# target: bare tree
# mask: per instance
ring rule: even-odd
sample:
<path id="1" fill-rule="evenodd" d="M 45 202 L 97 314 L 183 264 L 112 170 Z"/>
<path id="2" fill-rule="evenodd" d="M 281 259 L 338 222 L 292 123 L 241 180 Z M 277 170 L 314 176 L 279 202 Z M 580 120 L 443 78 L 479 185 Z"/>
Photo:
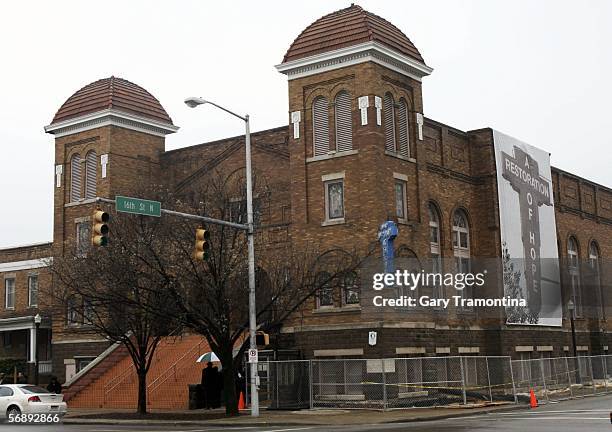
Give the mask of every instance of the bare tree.
<path id="1" fill-rule="evenodd" d="M 248 335 L 248 292 L 247 239 L 244 231 L 229 227 L 209 224 L 206 228 L 210 233 L 210 259 L 201 262 L 193 257 L 196 222 L 166 215 L 157 219 L 119 214 L 113 219 L 109 247 L 93 249 L 86 257 L 67 256 L 53 263 L 53 270 L 62 287 L 61 298 L 64 302 L 69 294 L 88 302 L 82 313 L 93 329 L 111 340 L 123 343 L 129 350 L 142 382 L 139 386 L 139 412 L 146 411 L 146 376 L 157 342 L 174 327 L 188 328 L 205 337 L 211 349 L 221 360 L 226 414 L 230 416 L 239 414 L 235 378 L 249 344 Z M 257 316 L 258 330 L 273 331 L 323 289 L 328 290 L 344 286 L 347 274 L 354 274 L 362 262 L 357 253 L 340 249 L 323 250 L 313 242 L 304 242 L 298 246 L 287 241 L 275 243 L 266 240 L 263 209 L 269 208 L 271 193 L 260 177 L 255 176 L 256 267 Z M 157 197 L 170 209 L 241 223 L 246 222 L 246 202 L 243 172 L 237 171 L 228 176 L 220 172 L 210 173 L 197 189 L 188 194 L 158 193 Z"/>
<path id="2" fill-rule="evenodd" d="M 179 322 L 172 310 L 171 286 L 176 282 L 165 270 L 167 265 L 163 260 L 166 249 L 163 237 L 159 235 L 159 228 L 163 223 L 160 219 L 123 214 L 111 221 L 111 240 L 108 246 L 83 248 L 83 238 L 79 247 L 65 253 L 63 257 L 56 257 L 51 266 L 55 281 L 51 294 L 56 310 L 55 316 L 65 316 L 68 325 L 78 325 L 113 342 L 122 344 L 128 351 L 138 376 L 138 392 L 137 411 L 141 414 L 147 413 L 147 375 L 156 349 L 161 339 L 177 329 Z M 155 312 L 163 308 L 168 312 L 162 315 Z"/>
<path id="3" fill-rule="evenodd" d="M 248 345 L 248 291 L 247 240 L 244 231 L 217 225 L 209 225 L 205 228 L 210 232 L 210 259 L 198 262 L 193 256 L 193 239 L 196 226 L 192 223 L 182 221 L 177 224 L 169 224 L 173 229 L 165 234 L 172 238 L 173 262 L 173 273 L 180 276 L 170 288 L 183 325 L 204 336 L 221 361 L 226 415 L 238 415 L 235 381 L 236 370 L 240 367 Z M 317 244 L 305 242 L 297 247 L 293 242 L 272 243 L 266 240 L 263 210 L 269 207 L 270 192 L 257 175 L 254 182 L 256 233 L 256 268 L 257 321 L 259 330 L 268 331 L 276 330 L 293 314 L 324 287 L 328 289 L 344 285 L 345 275 L 355 273 L 362 261 L 355 252 L 336 249 L 323 251 Z M 189 199 L 174 198 L 174 207 L 183 211 L 241 223 L 246 222 L 246 201 L 244 179 L 240 171 L 227 177 L 220 173 L 211 173 Z"/>

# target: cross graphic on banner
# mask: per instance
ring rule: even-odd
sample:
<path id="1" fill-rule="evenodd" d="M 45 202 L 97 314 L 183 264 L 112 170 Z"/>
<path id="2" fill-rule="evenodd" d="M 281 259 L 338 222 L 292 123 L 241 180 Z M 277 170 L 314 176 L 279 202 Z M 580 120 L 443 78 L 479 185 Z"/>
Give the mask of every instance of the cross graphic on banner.
<path id="1" fill-rule="evenodd" d="M 532 313 L 539 313 L 541 309 L 541 273 L 540 250 L 541 243 L 539 217 L 539 207 L 543 205 L 552 205 L 549 181 L 540 176 L 537 162 L 527 153 L 518 147 L 514 145 L 514 157 L 502 152 L 502 175 L 519 195 L 519 200 L 521 223 L 521 237 L 524 250 L 526 291 L 528 307 Z"/>

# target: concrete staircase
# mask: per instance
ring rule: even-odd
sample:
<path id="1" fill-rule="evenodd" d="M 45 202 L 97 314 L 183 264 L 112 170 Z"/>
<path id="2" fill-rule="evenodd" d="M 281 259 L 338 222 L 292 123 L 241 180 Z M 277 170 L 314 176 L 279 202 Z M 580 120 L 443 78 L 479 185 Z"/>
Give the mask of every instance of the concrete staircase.
<path id="1" fill-rule="evenodd" d="M 174 337 L 166 337 L 161 341 L 156 350 L 147 378 L 148 407 L 155 409 L 187 409 L 189 398 L 188 385 L 200 383 L 201 371 L 204 365 L 195 361 L 198 357 L 209 350 L 208 345 L 203 337 L 196 335 L 183 335 Z M 118 348 L 65 391 L 71 397 L 67 399 L 69 407 L 78 408 L 113 408 L 136 409 L 138 381 L 131 359 L 124 348 L 116 354 Z"/>

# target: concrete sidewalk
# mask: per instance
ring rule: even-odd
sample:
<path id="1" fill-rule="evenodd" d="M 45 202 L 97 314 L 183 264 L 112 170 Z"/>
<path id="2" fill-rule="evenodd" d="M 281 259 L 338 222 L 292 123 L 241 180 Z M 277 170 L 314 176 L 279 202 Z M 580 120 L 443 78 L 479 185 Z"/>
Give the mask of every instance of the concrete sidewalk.
<path id="1" fill-rule="evenodd" d="M 223 410 L 161 411 L 153 411 L 146 416 L 137 416 L 133 410 L 76 409 L 70 410 L 68 415 L 62 421 L 66 424 L 124 424 L 157 425 L 169 424 L 176 425 L 243 426 L 291 426 L 314 425 L 348 425 L 394 423 L 428 421 L 482 414 L 528 409 L 528 406 L 521 404 L 496 404 L 492 405 L 452 406 L 433 408 L 418 408 L 383 411 L 371 410 L 320 409 L 296 411 L 274 411 L 262 410 L 260 417 L 254 418 L 250 416 L 248 410 L 242 411 L 239 417 L 226 418 Z"/>

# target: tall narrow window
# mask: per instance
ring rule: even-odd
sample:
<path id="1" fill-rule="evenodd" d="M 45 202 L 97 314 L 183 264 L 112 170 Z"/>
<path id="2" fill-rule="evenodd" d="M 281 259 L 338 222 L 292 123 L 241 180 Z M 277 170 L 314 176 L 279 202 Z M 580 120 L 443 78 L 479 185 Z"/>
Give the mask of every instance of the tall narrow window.
<path id="1" fill-rule="evenodd" d="M 567 252 L 568 260 L 568 271 L 570 282 L 572 299 L 575 306 L 575 316 L 578 317 L 582 316 L 582 302 L 580 278 L 579 256 L 578 251 L 578 243 L 574 237 L 570 237 L 568 240 Z"/>
<path id="2" fill-rule="evenodd" d="M 38 275 L 30 275 L 28 278 L 29 306 L 32 307 L 38 307 Z"/>
<path id="3" fill-rule="evenodd" d="M 5 284 L 5 309 L 15 309 L 15 278 L 8 278 L 4 280 Z"/>
<path id="4" fill-rule="evenodd" d="M 320 272 L 316 277 L 316 283 L 318 287 L 317 304 L 317 308 L 324 307 L 334 307 L 333 288 L 329 279 L 331 278 L 330 274 L 326 272 Z"/>
<path id="5" fill-rule="evenodd" d="M 465 274 L 471 272 L 470 259 L 470 241 L 469 226 L 465 212 L 462 210 L 456 210 L 453 216 L 452 239 L 453 237 L 453 249 L 457 273 Z M 461 296 L 465 298 L 471 298 L 472 296 L 471 287 L 466 287 L 460 291 Z"/>
<path id="6" fill-rule="evenodd" d="M 395 182 L 395 189 L 396 215 L 398 219 L 404 223 L 407 219 L 406 190 L 406 182 L 402 180 L 396 179 Z"/>
<path id="7" fill-rule="evenodd" d="M 338 179 L 325 182 L 325 193 L 326 215 L 326 220 L 331 221 L 340 220 L 344 218 L 344 179 Z"/>
<path id="8" fill-rule="evenodd" d="M 76 325 L 79 323 L 78 318 L 78 312 L 75 298 L 72 296 L 67 299 L 66 304 L 66 325 Z"/>
<path id="9" fill-rule="evenodd" d="M 593 289 L 596 291 L 595 296 L 599 304 L 597 310 L 601 319 L 605 319 L 605 314 L 604 297 L 602 288 L 601 283 L 600 268 L 599 255 L 599 249 L 597 244 L 595 241 L 591 241 L 589 247 L 589 265 L 592 273 Z"/>
<path id="10" fill-rule="evenodd" d="M 336 96 L 335 103 L 336 140 L 336 148 L 337 152 L 348 151 L 352 149 L 352 127 L 351 104 L 351 98 L 348 92 L 342 91 Z"/>
<path id="11" fill-rule="evenodd" d="M 312 109 L 313 121 L 313 139 L 314 147 L 313 152 L 314 156 L 326 155 L 330 151 L 329 142 L 328 99 L 324 97 L 320 96 L 314 100 Z"/>
<path id="12" fill-rule="evenodd" d="M 428 210 L 429 215 L 430 247 L 430 253 L 432 274 L 441 274 L 441 258 L 440 235 L 440 223 L 439 212 L 433 203 L 429 203 Z M 444 298 L 443 286 L 437 284 L 433 288 L 433 293 L 435 298 Z"/>
<path id="13" fill-rule="evenodd" d="M 357 274 L 354 272 L 349 272 L 343 276 L 342 285 L 343 305 L 358 305 L 360 302 L 360 293 Z"/>
<path id="14" fill-rule="evenodd" d="M 71 178 L 70 201 L 73 202 L 79 201 L 82 197 L 82 185 L 81 181 L 82 173 L 81 160 L 80 155 L 76 154 L 72 156 L 70 164 L 71 164 Z"/>
<path id="15" fill-rule="evenodd" d="M 399 154 L 406 157 L 410 157 L 410 147 L 409 143 L 410 137 L 409 118 L 409 114 L 408 107 L 406 100 L 403 98 L 400 100 L 398 112 L 399 142 Z"/>
<path id="16" fill-rule="evenodd" d="M 395 114 L 394 101 L 393 97 L 390 93 L 386 93 L 384 97 L 383 106 L 384 123 L 385 143 L 385 147 L 386 151 L 392 152 L 396 152 L 395 122 Z"/>
<path id="17" fill-rule="evenodd" d="M 82 222 L 78 222 L 76 225 L 76 255 L 79 257 L 85 257 L 89 248 L 91 244 L 91 225 L 89 221 Z"/>
<path id="18" fill-rule="evenodd" d="M 96 152 L 92 150 L 86 154 L 85 175 L 85 198 L 87 199 L 96 198 L 97 178 L 97 157 Z"/>

